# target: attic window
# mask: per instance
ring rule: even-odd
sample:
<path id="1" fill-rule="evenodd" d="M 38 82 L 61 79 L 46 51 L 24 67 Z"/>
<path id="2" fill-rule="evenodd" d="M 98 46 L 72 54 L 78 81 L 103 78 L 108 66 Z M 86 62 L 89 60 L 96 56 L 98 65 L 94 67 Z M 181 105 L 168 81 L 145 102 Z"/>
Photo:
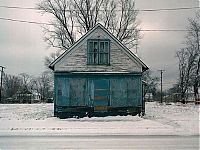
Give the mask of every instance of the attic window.
<path id="1" fill-rule="evenodd" d="M 88 64 L 103 65 L 109 65 L 110 63 L 110 40 L 106 39 L 89 39 L 87 43 L 88 54 L 87 59 L 88 57 Z"/>

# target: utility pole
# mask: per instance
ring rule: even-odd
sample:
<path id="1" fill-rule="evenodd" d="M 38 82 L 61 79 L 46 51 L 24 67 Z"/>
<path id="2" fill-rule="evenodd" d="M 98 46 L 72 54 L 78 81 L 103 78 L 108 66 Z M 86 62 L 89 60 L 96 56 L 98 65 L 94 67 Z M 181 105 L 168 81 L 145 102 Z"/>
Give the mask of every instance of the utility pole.
<path id="1" fill-rule="evenodd" d="M 161 77 L 160 76 L 161 86 L 161 104 L 163 101 L 163 97 L 162 92 L 163 80 L 162 82 L 163 78 L 163 72 L 166 70 L 157 70 L 160 71 Z"/>
<path id="2" fill-rule="evenodd" d="M 2 86 L 3 76 L 3 72 L 5 68 L 6 67 L 0 66 L 1 70 L 1 78 L 0 82 L 1 80 L 0 85 L 0 103 L 2 100 L 2 93 L 1 95 L 2 91 Z"/>

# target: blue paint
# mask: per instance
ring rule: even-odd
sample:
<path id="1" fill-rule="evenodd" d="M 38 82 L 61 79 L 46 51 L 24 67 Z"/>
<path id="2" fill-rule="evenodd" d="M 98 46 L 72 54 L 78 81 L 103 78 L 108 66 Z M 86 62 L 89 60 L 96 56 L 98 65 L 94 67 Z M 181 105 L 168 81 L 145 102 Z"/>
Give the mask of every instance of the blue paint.
<path id="1" fill-rule="evenodd" d="M 99 80 L 94 80 L 93 85 L 94 83 L 94 106 L 109 106 L 110 102 L 110 96 L 109 98 L 110 92 L 110 86 L 108 78 L 107 80 L 105 79 L 97 79 Z"/>
<path id="2" fill-rule="evenodd" d="M 141 75 L 138 74 L 134 75 L 96 75 L 87 75 L 77 74 L 73 76 L 72 74 L 67 75 L 59 74 L 55 74 L 55 112 L 59 110 L 56 107 L 81 107 L 87 107 L 94 108 L 99 106 L 103 106 L 115 108 L 124 107 L 137 108 L 136 110 L 140 111 L 142 108 L 142 90 Z M 60 109 L 59 112 L 64 112 L 68 109 Z"/>

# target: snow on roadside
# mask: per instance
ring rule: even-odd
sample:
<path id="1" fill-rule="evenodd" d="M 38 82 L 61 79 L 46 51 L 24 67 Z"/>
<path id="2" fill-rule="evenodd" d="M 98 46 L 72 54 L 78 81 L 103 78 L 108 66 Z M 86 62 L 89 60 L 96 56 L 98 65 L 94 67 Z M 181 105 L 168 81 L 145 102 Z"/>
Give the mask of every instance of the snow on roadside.
<path id="1" fill-rule="evenodd" d="M 156 102 L 150 102 L 152 103 L 147 103 L 146 108 L 146 116 L 143 118 L 156 121 L 166 125 L 169 125 L 174 127 L 174 132 L 178 133 L 176 134 L 181 134 L 186 135 L 184 134 L 191 135 L 195 135 L 200 134 L 199 129 L 200 117 L 199 119 L 200 106 L 193 103 L 184 104 L 178 103 L 170 103 L 166 104 L 166 103 L 161 104 Z"/>
<path id="2" fill-rule="evenodd" d="M 126 135 L 178 135 L 182 134 L 185 135 L 195 135 L 199 134 L 199 107 L 192 104 L 183 105 L 179 104 L 175 104 L 169 105 L 152 102 L 146 104 L 146 116 L 142 118 L 138 116 L 122 116 L 110 117 L 112 116 L 104 117 L 95 117 L 89 118 L 87 117 L 78 119 L 74 118 L 66 119 L 60 119 L 53 117 L 53 104 L 0 104 L 0 135 L 27 134 L 59 134 L 70 135 L 79 134 L 94 134 L 103 135 L 107 134 L 112 135 L 117 135 L 121 134 Z"/>
<path id="3" fill-rule="evenodd" d="M 53 117 L 53 104 L 46 104 L 43 103 L 39 104 L 0 104 L 0 119 L 7 120 L 31 120 L 29 119 L 36 120 L 43 120 L 47 118 Z"/>

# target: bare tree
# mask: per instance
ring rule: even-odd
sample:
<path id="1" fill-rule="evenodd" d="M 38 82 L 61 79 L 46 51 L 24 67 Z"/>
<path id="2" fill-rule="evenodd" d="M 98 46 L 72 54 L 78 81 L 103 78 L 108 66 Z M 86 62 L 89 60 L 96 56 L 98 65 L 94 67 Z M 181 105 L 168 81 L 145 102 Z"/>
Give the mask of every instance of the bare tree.
<path id="1" fill-rule="evenodd" d="M 178 58 L 179 64 L 179 83 L 181 95 L 181 99 L 182 103 L 185 103 L 186 93 L 186 92 L 188 89 L 192 73 L 192 69 L 194 65 L 194 51 L 189 51 L 192 49 L 188 48 L 183 48 L 176 53 L 176 57 Z"/>
<path id="2" fill-rule="evenodd" d="M 5 98 L 13 97 L 21 87 L 21 82 L 19 77 L 17 76 L 6 74 L 3 81 L 4 93 Z"/>
<path id="3" fill-rule="evenodd" d="M 123 43 L 127 46 L 127 47 L 132 48 L 138 44 L 137 42 L 141 37 L 138 29 L 137 28 L 138 25 L 137 20 L 137 16 L 138 12 L 135 8 L 135 1 L 131 0 L 118 0 L 120 1 L 113 0 L 111 1 L 107 0 L 107 2 L 106 7 L 104 4 L 104 14 L 102 19 L 104 23 L 104 26 L 113 34 Z"/>
<path id="4" fill-rule="evenodd" d="M 100 19 L 99 15 L 101 14 L 101 7 L 104 2 L 104 0 L 73 0 L 72 3 L 72 7 L 75 11 L 75 15 L 77 22 L 80 26 L 79 29 L 80 29 L 79 31 L 81 34 L 86 32 L 88 31 L 100 21 L 99 19 Z"/>
<path id="5" fill-rule="evenodd" d="M 50 99 L 53 95 L 52 92 L 53 94 L 53 89 L 52 80 L 53 78 L 51 74 L 47 71 L 46 71 L 42 73 L 42 75 L 36 78 L 32 81 L 34 88 L 37 92 L 38 93 L 41 95 L 41 99 L 44 103 L 49 97 Z"/>
<path id="6" fill-rule="evenodd" d="M 51 56 L 46 56 L 45 59 L 45 65 L 48 69 L 49 64 L 52 62 L 54 61 L 52 60 L 54 60 L 61 54 L 61 50 L 57 50 L 56 52 L 53 52 L 49 55 Z"/>
<path id="7" fill-rule="evenodd" d="M 200 14 L 199 11 L 196 15 L 196 18 L 190 18 L 189 21 L 189 25 L 185 43 L 185 48 L 180 49 L 182 50 L 177 51 L 176 55 L 178 59 L 179 63 L 179 83 L 181 94 L 181 98 L 183 103 L 185 103 L 185 94 L 188 89 L 189 86 L 193 86 L 194 88 L 195 97 L 198 98 L 198 88 L 199 84 L 200 64 L 200 45 L 199 47 L 200 39 Z"/>
<path id="8" fill-rule="evenodd" d="M 41 9 L 43 13 L 48 13 L 53 15 L 55 20 L 51 22 L 53 26 L 53 28 L 49 27 L 44 27 L 45 35 L 46 33 L 45 39 L 51 46 L 64 50 L 68 49 L 75 41 L 74 22 L 75 22 L 73 14 L 73 10 L 71 8 L 71 0 L 42 0 L 38 5 L 39 9 Z"/>
<path id="9" fill-rule="evenodd" d="M 44 27 L 45 35 L 45 40 L 49 45 L 57 48 L 60 50 L 59 53 L 64 51 L 68 49 L 72 45 L 76 42 L 77 37 L 79 37 L 88 31 L 98 23 L 101 23 L 113 34 L 123 43 L 128 47 L 132 48 L 137 45 L 138 39 L 141 37 L 137 28 L 138 24 L 136 19 L 138 12 L 135 8 L 135 0 L 40 0 L 42 1 L 38 4 L 38 8 L 44 13 L 49 13 L 53 15 L 54 19 L 55 20 L 51 22 L 54 27 Z M 55 59 L 56 54 L 54 54 L 49 57 L 51 58 L 46 58 L 47 62 L 50 60 Z"/>
<path id="10" fill-rule="evenodd" d="M 152 74 L 150 70 L 148 70 L 144 72 L 142 77 L 143 79 L 146 83 L 146 85 L 144 91 L 144 95 L 145 97 L 146 93 L 152 93 L 153 97 L 154 96 L 156 95 L 157 87 L 159 79 L 160 78 L 152 76 Z"/>
<path id="11" fill-rule="evenodd" d="M 21 83 L 21 89 L 19 89 L 23 91 L 24 90 L 31 90 L 32 88 L 32 84 L 31 83 L 32 77 L 26 73 L 20 73 L 19 76 Z"/>
<path id="12" fill-rule="evenodd" d="M 194 79 L 192 80 L 192 84 L 194 89 L 195 98 L 198 99 L 199 97 L 198 88 L 200 85 L 200 11 L 196 13 L 196 17 L 194 18 L 189 18 L 189 25 L 188 30 L 187 43 L 194 52 L 194 64 L 192 72 L 193 72 L 193 76 L 190 78 Z"/>

